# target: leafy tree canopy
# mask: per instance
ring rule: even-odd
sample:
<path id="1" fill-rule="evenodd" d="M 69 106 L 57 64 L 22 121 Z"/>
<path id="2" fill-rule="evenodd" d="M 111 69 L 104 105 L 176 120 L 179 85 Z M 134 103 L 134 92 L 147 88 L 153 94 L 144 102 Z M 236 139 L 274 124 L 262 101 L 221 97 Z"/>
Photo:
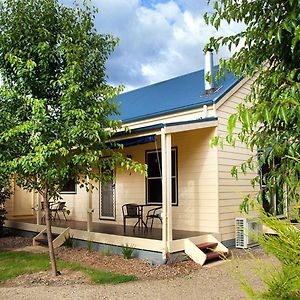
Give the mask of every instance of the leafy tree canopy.
<path id="1" fill-rule="evenodd" d="M 259 165 L 265 163 L 272 167 L 263 180 L 266 182 L 265 197 L 271 202 L 271 195 L 277 192 L 284 194 L 288 189 L 288 198 L 290 202 L 300 200 L 298 195 L 300 167 L 299 159 L 300 147 L 300 59 L 300 9 L 299 2 L 295 0 L 257 0 L 253 1 L 241 0 L 223 0 L 214 2 L 214 13 L 210 15 L 206 14 L 206 21 L 218 29 L 225 22 L 243 22 L 246 26 L 245 30 L 235 35 L 223 37 L 212 37 L 208 46 L 217 49 L 225 45 L 230 49 L 234 46 L 239 46 L 240 50 L 234 53 L 231 58 L 220 62 L 221 67 L 218 76 L 222 76 L 222 68 L 232 71 L 238 76 L 252 77 L 254 81 L 251 87 L 251 92 L 246 99 L 246 103 L 239 105 L 237 114 L 232 115 L 229 120 L 227 142 L 234 145 L 236 141 L 233 131 L 238 119 L 243 126 L 237 138 L 244 143 L 252 150 L 259 149 Z M 253 157 L 241 166 L 241 171 L 245 173 L 249 167 L 252 171 L 256 166 Z M 253 180 L 253 185 L 260 181 L 259 176 Z M 237 168 L 233 168 L 232 173 L 237 176 Z M 258 195 L 258 200 L 262 202 L 262 192 Z M 213 141 L 216 145 L 221 141 L 217 138 Z"/>
<path id="2" fill-rule="evenodd" d="M 106 180 L 111 175 L 110 170 L 119 165 L 143 171 L 143 166 L 129 159 L 123 158 L 120 153 L 109 148 L 106 143 L 122 124 L 118 121 L 113 121 L 110 116 L 117 114 L 117 108 L 112 99 L 119 93 L 121 87 L 113 87 L 106 83 L 105 63 L 118 41 L 111 36 L 97 33 L 93 22 L 96 11 L 85 1 L 72 7 L 64 6 L 56 0 L 6 0 L 0 2 L 0 72 L 3 82 L 0 89 L 0 177 L 6 178 L 12 174 L 17 174 L 17 184 L 28 190 L 34 189 L 43 195 L 45 203 L 45 214 L 49 252 L 53 275 L 58 275 L 55 259 L 51 231 L 51 216 L 49 212 L 49 198 L 58 197 L 58 193 L 69 179 L 75 179 L 88 188 L 92 179 Z M 106 171 L 99 172 L 99 167 Z"/>
<path id="3" fill-rule="evenodd" d="M 97 33 L 93 22 L 96 11 L 84 2 L 83 6 L 78 4 L 72 7 L 67 7 L 54 0 L 7 0 L 0 3 L 0 72 L 3 82 L 1 87 L 0 110 L 0 169 L 7 174 L 18 174 L 18 183 L 28 189 L 35 189 L 43 193 L 46 184 L 53 197 L 70 176 L 79 180 L 80 174 L 87 178 L 99 178 L 99 172 L 92 172 L 99 167 L 114 168 L 118 163 L 130 168 L 141 169 L 141 166 L 123 158 L 118 152 L 108 149 L 106 142 L 120 126 L 120 122 L 112 120 L 108 117 L 117 113 L 117 107 L 112 100 L 120 91 L 121 87 L 112 87 L 106 82 L 105 63 L 118 41 L 114 37 Z"/>
<path id="4" fill-rule="evenodd" d="M 226 140 L 230 145 L 235 145 L 236 137 L 234 129 L 238 120 L 242 126 L 237 138 L 252 150 L 258 150 L 259 155 L 258 164 L 255 164 L 256 155 L 240 166 L 241 172 L 246 173 L 248 168 L 252 170 L 261 169 L 263 164 L 269 169 L 264 173 L 263 178 L 257 177 L 253 179 L 253 186 L 262 180 L 264 186 L 258 194 L 258 200 L 261 204 L 264 197 L 270 203 L 275 195 L 283 202 L 285 197 L 289 202 L 299 202 L 300 155 L 300 100 L 300 6 L 298 0 L 221 0 L 214 2 L 214 12 L 211 16 L 206 15 L 206 21 L 218 29 L 225 22 L 243 22 L 246 26 L 245 30 L 235 35 L 225 37 L 211 38 L 208 47 L 214 47 L 217 51 L 220 46 L 226 45 L 230 50 L 233 45 L 242 47 L 228 60 L 222 60 L 218 76 L 222 76 L 223 67 L 239 76 L 251 77 L 253 81 L 250 93 L 247 97 L 245 103 L 239 105 L 237 112 L 228 119 L 228 133 Z M 299 239 L 299 229 L 274 217 L 261 211 L 262 223 L 278 234 L 274 236 L 262 235 L 258 237 L 259 244 L 269 253 L 277 257 L 281 264 L 280 268 L 272 269 L 268 267 L 260 267 L 262 278 L 266 285 L 266 291 L 255 291 L 249 283 L 243 282 L 243 286 L 251 299 L 299 299 L 300 294 L 299 259 L 300 252 Z M 247 210 L 250 198 L 246 196 L 241 208 Z M 216 145 L 224 142 L 217 136 L 212 143 Z M 237 176 L 237 167 L 232 170 L 233 175 Z"/>

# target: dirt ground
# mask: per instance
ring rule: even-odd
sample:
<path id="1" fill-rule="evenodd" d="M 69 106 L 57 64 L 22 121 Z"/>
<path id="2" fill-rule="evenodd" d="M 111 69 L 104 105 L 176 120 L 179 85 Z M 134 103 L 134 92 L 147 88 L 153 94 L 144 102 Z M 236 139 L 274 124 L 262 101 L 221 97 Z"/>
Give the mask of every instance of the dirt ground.
<path id="1" fill-rule="evenodd" d="M 256 258 L 260 258 L 264 261 L 269 263 L 273 260 L 260 249 L 256 248 L 249 251 L 239 250 L 234 250 L 233 255 L 238 258 L 233 259 L 206 267 L 202 267 L 189 260 L 170 265 L 152 266 L 146 261 L 135 259 L 126 260 L 119 256 L 113 255 L 108 256 L 97 252 L 90 252 L 84 249 L 62 247 L 56 250 L 56 255 L 59 259 L 78 262 L 98 269 L 111 271 L 123 274 L 132 274 L 138 277 L 138 281 L 115 285 L 93 285 L 85 275 L 79 272 L 74 272 L 66 270 L 61 270 L 62 275 L 54 277 L 48 272 L 41 272 L 23 275 L 7 282 L 0 287 L 0 299 L 67 299 L 138 299 L 142 298 L 147 299 L 198 299 L 246 299 L 244 292 L 240 288 L 239 278 L 243 268 L 246 278 L 251 281 L 257 289 L 264 287 L 253 270 Z M 26 238 L 18 237 L 0 238 L 0 249 L 41 251 L 40 247 L 34 248 L 30 247 L 33 240 Z"/>

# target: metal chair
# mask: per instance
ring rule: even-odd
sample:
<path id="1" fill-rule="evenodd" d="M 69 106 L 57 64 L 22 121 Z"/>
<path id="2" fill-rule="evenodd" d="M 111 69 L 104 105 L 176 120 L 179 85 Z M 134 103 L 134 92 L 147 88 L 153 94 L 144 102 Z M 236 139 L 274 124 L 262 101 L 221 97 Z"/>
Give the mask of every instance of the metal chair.
<path id="1" fill-rule="evenodd" d="M 137 219 L 137 221 L 134 226 L 133 228 L 135 229 L 135 228 L 139 223 L 139 226 L 142 219 L 142 216 L 140 208 L 138 204 L 128 203 L 130 204 L 125 204 L 122 206 L 123 220 L 124 232 L 126 232 L 126 220 L 129 219 Z"/>
<path id="2" fill-rule="evenodd" d="M 162 206 L 161 206 L 151 209 L 147 212 L 146 220 L 147 228 L 148 226 L 148 220 L 151 220 L 151 228 L 150 226 L 151 230 L 152 230 L 154 219 L 159 219 L 162 224 Z"/>
<path id="3" fill-rule="evenodd" d="M 67 221 L 66 215 L 65 212 L 67 212 L 66 207 L 66 202 L 62 201 L 58 201 L 60 202 L 54 203 L 50 206 L 50 211 L 54 222 L 56 218 L 58 218 L 60 222 L 61 220 L 59 214 L 60 213 L 62 213 L 64 217 L 65 221 Z"/>

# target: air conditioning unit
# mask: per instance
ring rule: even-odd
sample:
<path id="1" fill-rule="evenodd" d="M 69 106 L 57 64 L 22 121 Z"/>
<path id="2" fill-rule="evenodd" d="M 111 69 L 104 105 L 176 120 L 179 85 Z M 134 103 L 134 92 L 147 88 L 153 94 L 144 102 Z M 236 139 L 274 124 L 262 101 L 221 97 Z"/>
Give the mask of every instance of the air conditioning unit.
<path id="1" fill-rule="evenodd" d="M 261 224 L 258 223 L 257 220 L 244 218 L 236 218 L 235 221 L 236 236 L 235 237 L 235 244 L 236 248 L 247 248 L 252 247 L 257 245 L 257 242 L 252 239 L 252 235 L 254 234 L 258 234 L 261 230 Z"/>

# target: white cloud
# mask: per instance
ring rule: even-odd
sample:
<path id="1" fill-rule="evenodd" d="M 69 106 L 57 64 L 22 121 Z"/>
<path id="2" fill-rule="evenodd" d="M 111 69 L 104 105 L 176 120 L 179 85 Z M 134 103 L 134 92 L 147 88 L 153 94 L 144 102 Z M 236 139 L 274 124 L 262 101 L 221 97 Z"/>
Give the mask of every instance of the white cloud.
<path id="1" fill-rule="evenodd" d="M 154 4 L 146 6 L 142 6 L 139 0 L 98 0 L 94 2 L 100 7 L 100 14 L 97 18 L 97 27 L 101 33 L 112 33 L 120 38 L 120 43 L 108 63 L 108 71 L 112 84 L 118 84 L 122 83 L 127 86 L 126 90 L 194 71 L 203 67 L 203 47 L 209 40 L 210 36 L 231 34 L 240 30 L 243 26 L 235 24 L 231 25 L 223 24 L 218 33 L 212 27 L 205 24 L 203 17 L 203 12 L 206 8 L 202 1 L 196 0 L 171 0 L 167 2 Z M 218 56 L 229 56 L 229 51 L 221 50 Z"/>
<path id="2" fill-rule="evenodd" d="M 176 20 L 176 19 L 181 12 L 179 7 L 174 1 L 170 1 L 166 3 L 159 3 L 155 5 L 155 7 L 156 11 L 167 19 L 167 20 L 172 22 L 172 21 Z"/>

